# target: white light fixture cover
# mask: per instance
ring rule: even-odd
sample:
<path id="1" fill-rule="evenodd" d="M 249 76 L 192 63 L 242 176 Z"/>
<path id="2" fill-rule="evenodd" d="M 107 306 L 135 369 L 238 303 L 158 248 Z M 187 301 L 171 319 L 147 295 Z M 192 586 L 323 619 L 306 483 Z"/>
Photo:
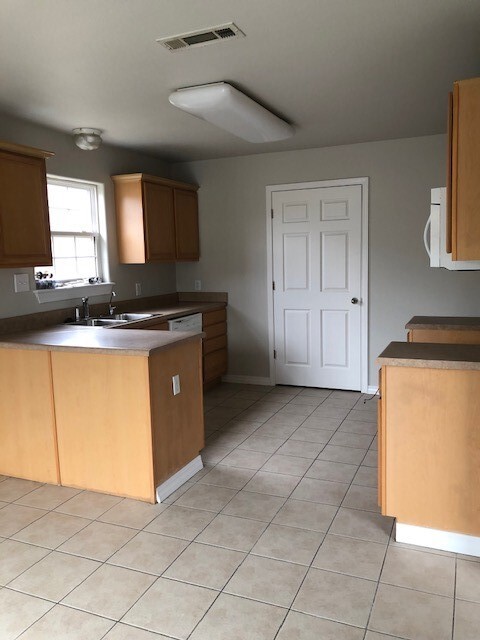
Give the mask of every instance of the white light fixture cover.
<path id="1" fill-rule="evenodd" d="M 197 86 L 178 90 L 169 95 L 169 100 L 171 104 L 197 117 L 228 131 L 233 134 L 252 143 L 270 142 L 285 139 L 292 136 L 294 132 L 293 127 L 224 81 L 212 84 Z"/>
<path id="2" fill-rule="evenodd" d="M 95 150 L 99 148 L 102 143 L 102 139 L 101 136 L 102 130 L 94 128 L 88 128 L 84 127 L 82 128 L 77 128 L 72 131 L 74 138 L 75 143 L 80 149 L 88 151 Z"/>

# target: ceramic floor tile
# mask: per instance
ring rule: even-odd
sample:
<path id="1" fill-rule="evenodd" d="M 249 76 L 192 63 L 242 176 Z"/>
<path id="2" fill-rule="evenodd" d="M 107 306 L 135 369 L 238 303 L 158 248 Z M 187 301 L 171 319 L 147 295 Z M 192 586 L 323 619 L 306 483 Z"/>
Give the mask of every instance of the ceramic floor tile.
<path id="1" fill-rule="evenodd" d="M 50 512 L 45 515 L 17 533 L 13 536 L 16 540 L 41 546 L 52 549 L 56 548 L 91 523 L 91 521 L 87 519 L 56 512 Z"/>
<path id="2" fill-rule="evenodd" d="M 303 566 L 258 556 L 249 555 L 228 583 L 224 590 L 227 593 L 261 601 L 266 603 L 285 607 L 289 607 L 293 601 L 302 581 L 306 574 L 307 568 Z"/>
<path id="3" fill-rule="evenodd" d="M 286 610 L 278 607 L 222 593 L 216 601 L 190 637 L 190 640 L 237 640 L 273 640 L 286 614 Z"/>
<path id="4" fill-rule="evenodd" d="M 353 465 L 323 460 L 316 460 L 308 470 L 305 477 L 336 482 L 350 483 L 356 474 L 358 467 L 357 465 Z"/>
<path id="5" fill-rule="evenodd" d="M 176 505 L 194 508 L 208 511 L 217 512 L 221 511 L 237 493 L 236 491 L 228 488 L 201 484 L 196 484 L 187 491 L 176 501 Z"/>
<path id="6" fill-rule="evenodd" d="M 318 416 L 309 416 L 302 424 L 302 428 L 315 429 L 330 431 L 332 433 L 337 430 L 337 429 L 342 422 L 343 418 L 326 417 Z"/>
<path id="7" fill-rule="evenodd" d="M 349 489 L 343 501 L 342 505 L 349 508 L 358 509 L 380 513 L 380 508 L 378 504 L 378 492 L 376 488 L 357 485 L 352 485 Z"/>
<path id="8" fill-rule="evenodd" d="M 357 448 L 362 449 L 368 449 L 372 442 L 374 436 L 346 432 L 339 429 L 332 437 L 330 441 L 330 445 L 349 447 Z"/>
<path id="9" fill-rule="evenodd" d="M 167 506 L 175 503 L 179 497 L 186 493 L 189 489 L 195 485 L 195 481 L 191 480 L 186 482 L 180 487 L 166 498 L 167 499 L 162 500 L 162 504 L 167 505 Z"/>
<path id="10" fill-rule="evenodd" d="M 119 567 L 107 565 L 103 565 L 64 599 L 62 603 L 85 611 L 112 619 L 119 620 L 145 592 L 157 578 L 146 574 Z"/>
<path id="11" fill-rule="evenodd" d="M 368 422 L 376 424 L 377 420 L 377 413 L 376 409 L 371 410 L 373 411 L 365 410 L 354 409 L 350 412 L 349 417 L 351 420 Z"/>
<path id="12" fill-rule="evenodd" d="M 306 396 L 298 394 L 290 400 L 289 404 L 296 405 L 302 405 L 311 406 L 315 408 L 324 400 L 321 398 L 316 398 L 312 396 Z"/>
<path id="13" fill-rule="evenodd" d="M 359 465 L 365 457 L 365 450 L 349 447 L 339 446 L 327 444 L 318 456 L 318 460 L 327 460 L 333 462 L 346 463 L 348 464 Z"/>
<path id="14" fill-rule="evenodd" d="M 300 395 L 314 397 L 323 400 L 330 396 L 332 392 L 330 390 L 313 388 L 306 388 L 300 392 Z"/>
<path id="15" fill-rule="evenodd" d="M 112 626 L 113 622 L 105 619 L 85 612 L 79 611 L 60 605 L 56 605 L 43 617 L 26 631 L 21 637 L 22 640 L 65 640 L 68 636 L 68 640 L 100 640 L 104 635 Z"/>
<path id="16" fill-rule="evenodd" d="M 245 486 L 245 490 L 248 491 L 283 497 L 288 497 L 295 488 L 299 481 L 298 477 L 281 474 L 271 473 L 259 471 L 255 475 Z"/>
<path id="17" fill-rule="evenodd" d="M 316 458 L 320 451 L 324 448 L 324 444 L 320 444 L 313 442 L 304 441 L 300 440 L 290 439 L 276 452 L 280 455 L 293 456 L 312 459 Z"/>
<path id="18" fill-rule="evenodd" d="M 0 501 L 7 502 L 12 502 L 18 499 L 43 485 L 41 483 L 17 478 L 7 478 L 0 483 Z"/>
<path id="19" fill-rule="evenodd" d="M 377 426 L 378 425 L 362 421 L 358 421 L 352 420 L 347 417 L 340 427 L 338 432 L 345 432 L 355 434 L 360 434 L 370 436 L 375 436 L 377 432 Z"/>
<path id="20" fill-rule="evenodd" d="M 326 532 L 330 526 L 338 509 L 333 506 L 322 504 L 312 503 L 289 499 L 274 518 L 273 523 L 278 524 L 312 530 L 322 532 Z"/>
<path id="21" fill-rule="evenodd" d="M 458 600 L 457 599 L 455 606 L 455 614 L 454 633 L 453 640 L 478 640 L 480 625 L 480 604 Z"/>
<path id="22" fill-rule="evenodd" d="M 307 442 L 312 443 L 325 444 L 329 441 L 332 436 L 332 432 L 327 430 L 306 428 L 302 426 L 295 431 L 289 439 L 292 440 Z"/>
<path id="23" fill-rule="evenodd" d="M 188 540 L 192 540 L 214 519 L 215 514 L 210 512 L 173 505 L 162 513 L 145 528 L 145 531 L 149 532 L 162 534 Z"/>
<path id="24" fill-rule="evenodd" d="M 315 479 L 311 478 L 303 478 L 298 485 L 292 495 L 292 499 L 314 502 L 339 506 L 342 502 L 349 486 L 348 484 Z"/>
<path id="25" fill-rule="evenodd" d="M 58 602 L 99 567 L 99 563 L 87 559 L 56 552 L 53 552 L 28 569 L 9 584 L 10 588 L 48 600 Z"/>
<path id="26" fill-rule="evenodd" d="M 267 453 L 274 453 L 284 442 L 286 438 L 276 437 L 272 437 L 256 435 L 255 434 L 248 437 L 238 448 L 243 449 Z"/>
<path id="27" fill-rule="evenodd" d="M 165 636 L 141 629 L 124 624 L 120 622 L 115 624 L 113 628 L 104 636 L 103 640 L 172 640 L 166 636 Z"/>
<path id="28" fill-rule="evenodd" d="M 48 554 L 49 550 L 11 540 L 4 540 L 0 545 L 0 585 L 5 585 L 36 563 Z"/>
<path id="29" fill-rule="evenodd" d="M 371 580 L 378 580 L 380 575 L 386 551 L 386 545 L 328 534 L 325 538 L 312 564 L 313 567 Z"/>
<path id="30" fill-rule="evenodd" d="M 454 593 L 455 573 L 455 558 L 393 547 L 389 547 L 381 577 L 381 582 L 435 594 L 453 597 Z"/>
<path id="31" fill-rule="evenodd" d="M 262 468 L 262 471 L 266 471 L 276 473 L 282 473 L 287 475 L 291 475 L 299 477 L 302 477 L 311 465 L 312 464 L 312 460 L 304 458 L 274 454 Z"/>
<path id="32" fill-rule="evenodd" d="M 254 474 L 254 470 L 233 467 L 221 464 L 216 466 L 199 480 L 200 484 L 214 485 L 234 489 L 242 489 Z"/>
<path id="33" fill-rule="evenodd" d="M 240 433 L 232 433 L 228 431 L 228 427 L 226 426 L 208 438 L 207 444 L 214 444 L 219 446 L 230 447 L 236 447 L 244 441 L 248 437 L 244 434 Z"/>
<path id="34" fill-rule="evenodd" d="M 294 611 L 290 611 L 277 637 L 277 640 L 363 640 L 364 630 L 328 620 L 318 618 Z"/>
<path id="35" fill-rule="evenodd" d="M 6 537 L 10 537 L 36 520 L 44 516 L 47 512 L 43 510 L 12 504 L 8 504 L 0 510 L 0 536 Z"/>
<path id="36" fill-rule="evenodd" d="M 105 494 L 90 492 L 81 492 L 55 509 L 57 511 L 68 514 L 91 519 L 97 518 L 109 509 L 122 500 L 122 498 Z"/>
<path id="37" fill-rule="evenodd" d="M 390 635 L 387 635 L 371 631 L 367 631 L 366 635 L 365 636 L 365 640 L 402 640 L 398 638 Z"/>
<path id="38" fill-rule="evenodd" d="M 332 620 L 357 626 L 364 627 L 367 623 L 376 589 L 378 583 L 358 578 L 316 569 L 310 569 L 306 578 L 299 591 L 292 608 L 301 612 L 327 618 Z"/>
<path id="39" fill-rule="evenodd" d="M 150 504 L 137 500 L 125 499 L 115 505 L 98 518 L 99 521 L 122 526 L 138 529 L 142 529 L 166 509 L 168 505 L 164 504 Z"/>
<path id="40" fill-rule="evenodd" d="M 139 533 L 109 559 L 108 563 L 152 574 L 161 575 L 169 566 L 184 550 L 189 543 L 183 540 L 144 531 Z"/>
<path id="41" fill-rule="evenodd" d="M 456 593 L 456 597 L 460 599 L 480 603 L 480 563 L 465 561 L 460 559 L 457 560 Z"/>
<path id="42" fill-rule="evenodd" d="M 296 416 L 303 417 L 307 417 L 315 410 L 315 406 L 307 405 L 301 405 L 289 403 L 279 411 L 276 415 Z"/>
<path id="43" fill-rule="evenodd" d="M 225 458 L 232 450 L 231 448 L 217 446 L 215 445 L 211 445 L 206 447 L 201 451 L 201 455 L 204 463 L 212 465 L 216 464 Z"/>
<path id="44" fill-rule="evenodd" d="M 373 487 L 376 488 L 378 485 L 378 470 L 374 467 L 368 467 L 363 465 L 359 467 L 357 472 L 353 480 L 353 484 L 357 485 Z"/>
<path id="45" fill-rule="evenodd" d="M 60 551 L 101 561 L 105 561 L 132 538 L 136 535 L 136 531 L 132 529 L 100 522 L 93 522 L 59 547 Z"/>
<path id="46" fill-rule="evenodd" d="M 284 498 L 242 490 L 235 496 L 222 512 L 225 515 L 230 515 L 268 522 L 274 517 L 285 501 Z"/>
<path id="47" fill-rule="evenodd" d="M 337 514 L 330 530 L 330 533 L 361 539 L 374 542 L 387 543 L 393 526 L 393 519 L 370 512 L 351 509 L 341 507 Z"/>
<path id="48" fill-rule="evenodd" d="M 164 574 L 165 577 L 221 591 L 245 557 L 245 553 L 193 542 L 168 569 Z"/>
<path id="49" fill-rule="evenodd" d="M 0 631 L 2 640 L 14 640 L 24 631 L 53 607 L 53 603 L 43 600 L 21 593 L 10 590 L 3 587 L 0 591 Z"/>
<path id="50" fill-rule="evenodd" d="M 204 530 L 198 537 L 196 541 L 245 552 L 250 551 L 267 526 L 265 523 L 253 520 L 231 516 L 222 515 L 218 515 Z"/>
<path id="51" fill-rule="evenodd" d="M 16 503 L 21 505 L 39 508 L 47 510 L 52 510 L 59 506 L 80 492 L 80 490 L 66 487 L 48 484 L 45 484 L 18 499 Z"/>
<path id="52" fill-rule="evenodd" d="M 253 548 L 251 552 L 253 554 L 293 563 L 308 565 L 310 564 L 324 537 L 322 533 L 304 529 L 271 524 L 267 528 Z"/>
<path id="53" fill-rule="evenodd" d="M 186 639 L 213 603 L 219 593 L 208 589 L 163 578 L 159 578 L 155 583 L 126 614 L 122 621 L 152 631 L 164 634 L 182 640 Z"/>
<path id="54" fill-rule="evenodd" d="M 383 633 L 401 637 L 407 640 L 450 640 L 452 633 L 453 609 L 453 599 L 389 585 L 380 584 L 378 590 L 369 624 L 369 629 Z"/>
<path id="55" fill-rule="evenodd" d="M 270 420 L 257 429 L 255 435 L 266 437 L 282 438 L 285 440 L 291 436 L 295 432 L 299 425 L 300 424 L 291 425 L 285 424 L 285 418 L 278 420 Z M 299 420 L 295 420 L 295 422 L 300 422 L 301 418 Z"/>
<path id="56" fill-rule="evenodd" d="M 333 405 L 329 406 L 323 403 L 316 409 L 312 415 L 313 417 L 328 418 L 333 418 L 342 420 L 346 417 L 349 412 L 348 408 L 341 407 Z"/>
<path id="57" fill-rule="evenodd" d="M 368 451 L 365 457 L 362 462 L 362 465 L 372 467 L 378 467 L 378 453 L 375 451 Z"/>

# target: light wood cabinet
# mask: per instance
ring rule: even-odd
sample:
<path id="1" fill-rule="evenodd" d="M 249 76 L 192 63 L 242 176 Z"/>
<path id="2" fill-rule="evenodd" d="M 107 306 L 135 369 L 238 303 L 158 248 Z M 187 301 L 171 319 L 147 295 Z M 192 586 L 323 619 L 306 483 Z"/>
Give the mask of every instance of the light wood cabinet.
<path id="1" fill-rule="evenodd" d="M 112 175 L 114 183 L 118 246 L 120 262 L 126 264 L 185 261 L 199 261 L 199 240 L 197 186 L 144 174 Z"/>
<path id="2" fill-rule="evenodd" d="M 205 335 L 203 342 L 203 378 L 204 388 L 210 388 L 221 381 L 221 377 L 227 373 L 228 365 L 227 336 L 226 309 L 221 309 L 214 311 L 204 313 L 202 317 L 202 328 Z"/>
<path id="3" fill-rule="evenodd" d="M 447 250 L 451 250 L 453 260 L 480 260 L 480 182 L 479 178 L 480 166 L 480 78 L 459 81 L 454 83 L 453 94 L 449 98 L 447 171 Z"/>
<path id="4" fill-rule="evenodd" d="M 454 344 L 480 344 L 480 330 L 476 329 L 467 330 L 467 329 L 460 330 L 446 329 L 410 329 L 407 334 L 407 341 L 410 342 L 431 343 Z"/>
<path id="5" fill-rule="evenodd" d="M 8 143 L 0 143 L 0 267 L 6 268 L 17 267 L 26 267 L 52 264 L 51 244 L 46 181 L 46 158 L 55 154 L 37 149 Z"/>

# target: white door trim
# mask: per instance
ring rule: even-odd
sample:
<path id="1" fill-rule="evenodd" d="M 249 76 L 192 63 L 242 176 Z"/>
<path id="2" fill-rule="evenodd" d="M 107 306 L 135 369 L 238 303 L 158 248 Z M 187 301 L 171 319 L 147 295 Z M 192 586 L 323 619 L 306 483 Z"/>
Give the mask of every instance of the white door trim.
<path id="1" fill-rule="evenodd" d="M 314 189 L 328 187 L 335 187 L 360 185 L 362 190 L 361 255 L 361 297 L 362 301 L 361 310 L 361 389 L 363 393 L 368 393 L 368 290 L 368 205 L 369 177 L 360 177 L 358 178 L 348 178 L 333 180 L 272 185 L 266 187 L 266 220 L 267 242 L 267 287 L 269 351 L 270 375 L 270 384 L 275 386 L 274 345 L 274 325 L 273 280 L 272 212 L 272 196 L 274 192 L 301 189 Z"/>

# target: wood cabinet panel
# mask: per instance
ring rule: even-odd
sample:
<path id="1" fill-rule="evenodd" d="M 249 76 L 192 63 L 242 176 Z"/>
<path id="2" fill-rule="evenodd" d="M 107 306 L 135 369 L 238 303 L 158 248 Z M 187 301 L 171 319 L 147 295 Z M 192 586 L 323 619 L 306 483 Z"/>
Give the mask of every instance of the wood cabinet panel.
<path id="1" fill-rule="evenodd" d="M 173 196 L 172 188 L 155 183 L 143 182 L 143 188 L 145 231 L 145 241 L 147 261 L 156 262 L 174 262 L 176 257 L 175 248 L 175 220 Z"/>
<path id="2" fill-rule="evenodd" d="M 227 334 L 227 324 L 224 322 L 222 322 L 217 324 L 208 326 L 203 329 L 205 336 L 205 340 L 209 340 L 218 336 L 221 335 Z"/>
<path id="3" fill-rule="evenodd" d="M 198 261 L 200 256 L 198 213 L 198 203 L 197 194 L 195 191 L 180 189 L 174 189 L 175 232 L 176 248 L 176 259 L 179 261 Z"/>
<path id="4" fill-rule="evenodd" d="M 202 324 L 203 328 L 211 325 L 216 324 L 223 322 L 226 322 L 226 309 L 220 309 L 214 311 L 203 313 Z"/>
<path id="5" fill-rule="evenodd" d="M 446 249 L 447 253 L 452 253 L 452 159 L 453 137 L 453 93 L 450 91 L 448 98 L 447 132 L 447 169 L 446 192 Z"/>
<path id="6" fill-rule="evenodd" d="M 50 357 L 49 351 L 11 349 L 0 349 L 0 387 L 2 391 L 2 399 L 0 403 L 0 474 L 24 478 L 40 482 L 59 483 L 57 448 Z"/>
<path id="7" fill-rule="evenodd" d="M 480 169 L 480 78 L 473 79 L 456 82 L 453 90 L 452 147 L 451 157 L 452 163 L 451 191 L 452 211 L 452 260 L 480 260 L 480 182 L 478 178 Z"/>
<path id="8" fill-rule="evenodd" d="M 204 383 L 207 383 L 222 376 L 227 370 L 228 366 L 227 355 L 227 349 L 223 349 L 208 354 L 203 357 L 203 377 Z"/>
<path id="9" fill-rule="evenodd" d="M 46 182 L 45 159 L 40 157 L 31 157 L 21 154 L 0 151 L 0 267 L 22 267 L 52 264 L 51 244 Z"/>
<path id="10" fill-rule="evenodd" d="M 218 350 L 227 348 L 227 335 L 225 334 L 208 340 L 204 340 L 203 345 L 203 351 L 204 355 Z"/>
<path id="11" fill-rule="evenodd" d="M 408 336 L 408 341 L 413 342 L 433 343 L 452 344 L 480 344 L 480 330 L 452 330 L 440 329 L 436 330 L 430 329 L 414 329 L 409 331 Z"/>

